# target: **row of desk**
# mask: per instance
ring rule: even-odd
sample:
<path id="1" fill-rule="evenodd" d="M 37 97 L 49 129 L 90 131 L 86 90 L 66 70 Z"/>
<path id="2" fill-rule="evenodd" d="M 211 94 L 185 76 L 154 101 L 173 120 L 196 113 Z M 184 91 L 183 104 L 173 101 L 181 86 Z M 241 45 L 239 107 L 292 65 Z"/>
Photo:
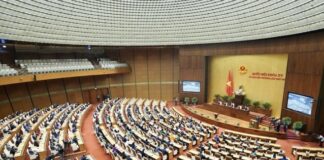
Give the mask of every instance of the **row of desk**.
<path id="1" fill-rule="evenodd" d="M 16 160 L 24 160 L 26 157 L 26 150 L 28 146 L 31 136 L 35 131 L 37 131 L 40 125 L 52 112 L 56 111 L 65 105 L 61 105 L 57 107 L 57 108 L 49 110 L 49 111 L 45 113 L 43 112 L 47 109 L 43 109 L 35 113 L 16 127 L 12 132 L 12 134 L 5 135 L 3 139 L 0 142 L 0 150 L 1 152 L 4 148 L 6 143 L 13 138 L 14 135 L 20 131 L 24 123 L 29 121 L 36 116 L 40 116 L 37 121 L 37 122 L 32 125 L 31 129 L 28 134 L 23 134 L 23 139 L 21 143 L 17 148 L 17 150 L 14 156 Z M 53 126 L 57 120 L 68 108 L 69 107 L 66 107 L 56 115 L 46 128 L 44 128 L 40 131 L 40 135 L 38 140 L 39 142 L 39 150 L 38 150 L 40 157 L 40 159 L 45 159 L 47 156 L 47 147 L 49 138 L 49 134 Z M 77 126 L 79 130 L 78 132 L 77 132 L 73 135 L 67 135 L 70 137 L 75 136 L 78 138 L 81 151 L 86 150 L 85 149 L 80 129 L 84 118 L 84 116 L 88 111 L 90 107 L 87 107 L 86 109 L 82 111 L 77 122 Z M 62 143 L 65 137 L 68 127 L 69 121 L 71 117 L 79 108 L 80 107 L 76 107 L 69 116 L 62 126 L 62 130 L 63 129 L 60 133 L 60 137 L 59 138 Z M 17 117 L 5 123 L 8 124 L 20 117 Z M 5 125 L 4 124 L 1 128 L 5 127 Z"/>
<path id="2" fill-rule="evenodd" d="M 122 137 L 125 135 L 125 131 L 119 126 L 119 121 L 118 123 L 116 118 L 120 113 L 123 122 L 129 122 L 128 117 L 132 117 L 135 121 L 139 122 L 143 116 L 150 116 L 145 112 L 147 111 L 153 114 L 155 108 L 151 108 L 156 106 L 159 108 L 156 110 L 163 112 L 166 106 L 166 102 L 162 101 L 138 99 L 134 98 L 130 99 L 123 99 L 119 102 L 121 107 L 119 109 L 119 104 L 113 104 L 109 111 L 109 116 L 111 123 L 111 125 L 114 130 L 118 130 Z M 109 125 L 106 128 L 104 119 L 108 116 L 104 114 L 106 109 L 108 105 L 104 103 L 104 106 L 98 112 L 99 126 L 103 134 L 107 139 L 110 144 L 115 145 L 121 151 L 129 152 L 125 149 L 128 147 L 123 148 L 121 142 L 117 142 L 114 137 L 109 130 L 108 132 Z M 134 135 L 139 138 L 141 142 L 145 142 L 149 138 L 146 134 L 156 137 L 158 137 L 157 133 L 149 131 L 148 133 L 144 133 L 142 130 L 128 124 L 127 124 L 131 129 Z M 158 153 L 151 152 L 150 150 L 144 150 L 145 154 L 149 156 L 150 158 L 158 160 L 162 158 Z M 183 154 L 183 145 L 179 144 L 172 141 L 170 143 L 179 150 L 179 154 Z M 187 143 L 189 148 L 193 147 L 192 141 L 188 140 L 183 137 L 180 137 L 180 140 Z M 173 126 L 172 126 L 167 123 L 163 122 L 159 122 L 163 126 L 173 130 Z M 135 106 L 138 107 L 139 115 L 134 114 Z M 173 151 L 169 151 L 169 158 L 172 159 L 173 157 Z M 203 140 L 207 139 L 207 134 L 200 134 L 204 137 Z M 186 130 L 195 134 L 193 130 L 186 128 Z M 205 123 L 203 124 L 209 127 L 215 127 L 206 123 Z M 127 111 L 129 108 L 131 112 L 131 115 L 127 115 L 128 113 Z M 157 116 L 155 114 L 155 121 L 158 122 Z M 136 147 L 140 147 L 142 146 L 135 143 Z M 164 117 L 168 119 L 169 118 L 162 115 Z M 184 117 L 186 115 L 180 115 Z M 154 144 L 150 144 L 152 145 L 156 144 L 156 141 Z M 129 155 L 133 155 L 130 152 Z M 154 146 L 157 147 L 159 146 Z"/>
<path id="3" fill-rule="evenodd" d="M 259 143 L 265 142 L 272 143 L 276 143 L 277 139 L 277 138 L 262 136 L 250 134 L 240 132 L 229 130 L 224 130 L 224 134 L 225 133 L 236 135 L 249 137 L 254 139 L 258 139 L 262 141 Z"/>
<path id="4" fill-rule="evenodd" d="M 0 152 L 2 152 L 3 151 L 5 146 L 13 137 L 16 134 L 20 132 L 22 127 L 24 123 L 29 121 L 30 120 L 35 116 L 39 116 L 37 115 L 43 111 L 44 110 L 40 110 L 32 115 L 28 118 L 18 125 L 16 127 L 14 130 L 12 130 L 11 134 L 6 134 L 0 142 Z M 26 146 L 24 143 L 28 143 L 27 139 L 29 139 L 30 134 L 26 134 L 28 135 L 23 135 L 23 139 L 21 143 L 18 147 L 17 149 L 18 149 L 15 155 L 16 158 L 19 159 L 19 157 L 22 157 L 24 153 L 24 150 Z M 33 129 L 34 127 L 35 123 L 32 127 Z M 19 117 L 15 118 L 16 119 Z M 33 131 L 32 129 L 31 132 Z M 12 120 L 11 122 L 13 122 Z"/>
<path id="5" fill-rule="evenodd" d="M 217 113 L 218 113 L 232 117 L 247 121 L 251 121 L 249 120 L 255 118 L 249 114 L 249 111 L 239 110 L 241 109 L 236 109 L 231 107 L 215 104 L 204 104 L 203 106 L 199 107 L 199 108 L 203 109 Z"/>
<path id="6" fill-rule="evenodd" d="M 297 159 L 304 158 L 323 158 L 324 160 L 324 148 L 314 147 L 307 147 L 297 146 L 293 146 L 292 149 L 292 154 L 296 156 Z"/>
<path id="7" fill-rule="evenodd" d="M 27 137 L 22 140 L 22 145 L 19 145 L 17 152 L 15 154 L 15 159 L 18 160 L 24 160 L 26 156 L 25 152 L 27 148 L 32 134 L 37 130 L 39 126 L 43 121 L 54 109 L 53 109 L 45 113 L 41 112 L 37 113 L 39 114 L 43 114 L 34 125 L 33 125 L 31 130 L 29 134 L 27 134 Z M 39 149 L 42 150 L 46 150 L 46 146 L 42 146 L 40 142 L 40 146 Z M 40 137 L 46 140 L 46 137 L 47 133 L 44 133 L 45 137 Z M 40 148 L 43 147 L 45 148 Z"/>

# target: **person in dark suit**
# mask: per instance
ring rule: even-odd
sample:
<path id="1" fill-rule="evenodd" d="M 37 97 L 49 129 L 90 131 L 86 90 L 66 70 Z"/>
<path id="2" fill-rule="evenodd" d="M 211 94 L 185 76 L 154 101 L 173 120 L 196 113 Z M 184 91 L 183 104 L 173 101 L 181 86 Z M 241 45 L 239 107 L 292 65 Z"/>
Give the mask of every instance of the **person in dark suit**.
<path id="1" fill-rule="evenodd" d="M 10 149 L 10 154 L 14 155 L 17 150 L 13 145 Z"/>
<path id="2" fill-rule="evenodd" d="M 219 135 L 215 135 L 213 140 L 218 144 L 220 141 L 219 137 L 217 136 Z"/>
<path id="3" fill-rule="evenodd" d="M 84 155 L 83 154 L 80 158 L 80 160 L 88 160 L 88 158 Z"/>
<path id="4" fill-rule="evenodd" d="M 277 120 L 275 124 L 276 131 L 279 132 L 280 132 L 281 122 L 280 120 Z"/>
<path id="5" fill-rule="evenodd" d="M 58 145 L 58 153 L 62 160 L 63 158 L 64 160 L 64 148 L 60 145 Z"/>
<path id="6" fill-rule="evenodd" d="M 283 127 L 285 133 L 287 133 L 288 127 L 288 125 L 286 124 L 284 124 Z"/>
<path id="7" fill-rule="evenodd" d="M 75 136 L 74 136 L 71 143 L 77 143 L 75 144 L 79 145 L 78 142 L 78 138 Z"/>
<path id="8" fill-rule="evenodd" d="M 27 151 L 29 155 L 38 155 L 38 153 L 32 150 L 31 147 L 30 148 L 29 146 Z"/>
<path id="9" fill-rule="evenodd" d="M 8 158 L 8 160 L 12 158 L 7 157 L 5 153 L 1 153 L 0 158 L 1 156 L 1 159 L 7 160 Z"/>
<path id="10" fill-rule="evenodd" d="M 53 155 L 49 155 L 48 158 L 47 156 L 45 160 L 54 160 L 55 156 Z"/>

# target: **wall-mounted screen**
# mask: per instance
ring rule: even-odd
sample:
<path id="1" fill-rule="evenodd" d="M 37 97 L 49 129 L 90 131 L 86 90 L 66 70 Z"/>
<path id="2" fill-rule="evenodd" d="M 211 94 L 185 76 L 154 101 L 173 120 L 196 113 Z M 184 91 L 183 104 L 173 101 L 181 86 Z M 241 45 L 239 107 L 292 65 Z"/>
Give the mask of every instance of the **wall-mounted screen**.
<path id="1" fill-rule="evenodd" d="M 200 82 L 198 81 L 190 81 L 184 80 L 186 81 L 182 81 L 182 91 L 185 92 L 200 92 Z"/>
<path id="2" fill-rule="evenodd" d="M 295 111 L 309 115 L 311 115 L 312 111 L 313 99 L 312 97 L 302 95 L 294 93 L 288 92 L 288 97 L 287 108 Z"/>

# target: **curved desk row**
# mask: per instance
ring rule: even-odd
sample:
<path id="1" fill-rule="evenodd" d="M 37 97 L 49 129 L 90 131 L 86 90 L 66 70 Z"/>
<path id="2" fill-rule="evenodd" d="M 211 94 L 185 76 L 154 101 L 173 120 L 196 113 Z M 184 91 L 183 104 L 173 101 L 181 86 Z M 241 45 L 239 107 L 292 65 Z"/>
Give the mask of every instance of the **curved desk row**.
<path id="1" fill-rule="evenodd" d="M 267 131 L 259 129 L 250 128 L 246 128 L 238 126 L 220 122 L 215 120 L 208 117 L 203 116 L 192 112 L 185 107 L 184 106 L 180 106 L 185 113 L 192 117 L 208 123 L 211 124 L 216 125 L 216 126 L 231 130 L 236 131 L 257 135 L 269 137 L 275 137 L 281 139 L 287 139 L 287 135 L 286 134 L 272 131 Z"/>

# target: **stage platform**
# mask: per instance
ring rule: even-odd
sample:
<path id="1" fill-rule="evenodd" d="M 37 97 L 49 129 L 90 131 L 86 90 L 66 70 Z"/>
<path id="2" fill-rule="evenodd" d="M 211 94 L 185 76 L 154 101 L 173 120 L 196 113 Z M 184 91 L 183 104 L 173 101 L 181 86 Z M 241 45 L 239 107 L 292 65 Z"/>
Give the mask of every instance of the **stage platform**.
<path id="1" fill-rule="evenodd" d="M 236 114 L 236 116 L 229 116 L 234 114 L 232 113 L 228 113 L 231 111 L 221 112 L 216 112 L 204 109 L 204 107 L 198 106 L 188 106 L 180 105 L 179 107 L 186 113 L 191 116 L 202 121 L 210 123 L 223 128 L 241 132 L 250 134 L 254 134 L 258 135 L 263 136 L 273 137 L 281 139 L 287 139 L 287 135 L 285 133 L 272 131 L 271 129 L 270 131 L 268 126 L 259 125 L 259 129 L 251 128 L 250 129 L 249 120 L 247 117 L 243 119 L 236 117 L 240 114 Z M 219 115 L 215 118 L 215 112 Z"/>

